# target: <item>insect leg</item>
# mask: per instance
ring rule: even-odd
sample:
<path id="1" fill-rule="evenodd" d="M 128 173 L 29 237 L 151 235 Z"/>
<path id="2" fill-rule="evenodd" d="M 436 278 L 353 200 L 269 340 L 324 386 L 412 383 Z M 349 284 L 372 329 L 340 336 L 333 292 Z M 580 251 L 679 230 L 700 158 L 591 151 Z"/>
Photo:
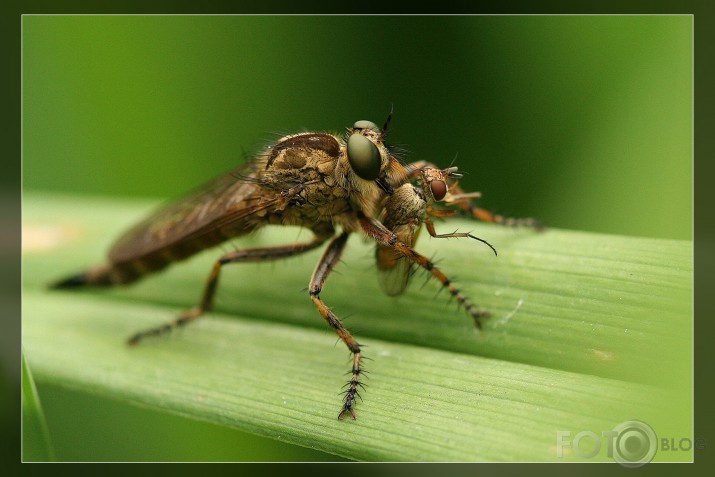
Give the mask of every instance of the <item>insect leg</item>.
<path id="1" fill-rule="evenodd" d="M 520 218 L 506 217 L 492 212 L 487 209 L 481 208 L 474 205 L 471 200 L 480 197 L 481 193 L 477 192 L 467 193 L 462 190 L 457 183 L 450 184 L 450 194 L 444 201 L 446 205 L 456 205 L 466 213 L 472 217 L 485 222 L 494 223 L 506 226 L 517 227 L 530 227 L 542 232 L 544 228 L 543 224 L 537 220 L 532 218 Z"/>
<path id="2" fill-rule="evenodd" d="M 481 197 L 481 192 L 465 192 L 459 187 L 458 183 L 455 182 L 449 185 L 450 193 L 448 197 L 444 201 L 446 205 L 456 205 L 466 213 L 474 218 L 486 222 L 495 223 L 507 226 L 522 227 L 530 227 L 540 231 L 545 228 L 538 220 L 531 218 L 520 218 L 506 217 L 492 212 L 487 209 L 477 207 L 472 203 L 471 199 L 477 199 Z M 421 170 L 425 168 L 430 168 L 439 169 L 437 166 L 427 161 L 421 160 L 406 165 L 405 168 L 407 174 L 410 179 L 414 179 L 418 177 Z M 431 211 L 430 215 L 440 216 L 442 211 Z"/>
<path id="3" fill-rule="evenodd" d="M 405 170 L 407 174 L 410 179 L 414 179 L 418 177 L 420 170 L 426 167 L 436 169 L 440 169 L 439 167 L 428 161 L 423 160 L 419 160 L 405 165 Z"/>
<path id="4" fill-rule="evenodd" d="M 328 234 L 317 233 L 312 241 L 304 243 L 298 243 L 272 247 L 263 247 L 232 251 L 224 255 L 215 262 L 205 286 L 200 304 L 179 314 L 177 318 L 163 325 L 138 332 L 128 339 L 128 344 L 135 345 L 145 337 L 163 334 L 194 320 L 212 308 L 219 277 L 222 266 L 230 263 L 255 262 L 285 258 L 312 250 L 323 244 L 326 240 L 332 236 L 332 231 Z"/>
<path id="5" fill-rule="evenodd" d="M 411 247 L 400 241 L 396 235 L 376 220 L 362 215 L 360 218 L 360 223 L 363 230 L 367 235 L 381 245 L 389 247 L 395 250 L 417 265 L 426 270 L 440 282 L 449 292 L 466 310 L 473 318 L 477 327 L 481 329 L 481 319 L 490 316 L 490 312 L 480 310 L 452 284 L 448 277 L 427 258 L 417 252 Z"/>
<path id="6" fill-rule="evenodd" d="M 443 234 L 437 234 L 435 229 L 434 224 L 430 218 L 426 217 L 424 220 L 427 230 L 431 237 L 436 238 L 471 238 L 479 241 L 485 244 L 491 248 L 495 255 L 497 255 L 497 251 L 490 243 L 485 240 L 475 236 L 470 233 L 465 233 L 455 232 Z"/>
<path id="7" fill-rule="evenodd" d="M 519 227 L 527 227 L 542 231 L 546 227 L 539 221 L 532 218 L 522 218 L 506 217 L 492 212 L 486 209 L 472 206 L 468 200 L 460 199 L 457 195 L 457 205 L 473 217 L 481 221 L 494 223 L 506 226 Z"/>
<path id="8" fill-rule="evenodd" d="M 353 355 L 353 360 L 351 372 L 351 379 L 347 382 L 348 388 L 344 394 L 343 407 L 337 418 L 342 419 L 348 415 L 353 419 L 357 419 L 354 410 L 356 397 L 359 397 L 358 387 L 364 387 L 360 380 L 360 376 L 364 371 L 361 366 L 361 350 L 359 345 L 350 333 L 343 325 L 337 316 L 328 308 L 320 297 L 320 293 L 327 277 L 338 262 L 345 246 L 349 233 L 344 232 L 331 242 L 317 265 L 310 280 L 309 289 L 310 296 L 319 313 L 335 331 Z"/>

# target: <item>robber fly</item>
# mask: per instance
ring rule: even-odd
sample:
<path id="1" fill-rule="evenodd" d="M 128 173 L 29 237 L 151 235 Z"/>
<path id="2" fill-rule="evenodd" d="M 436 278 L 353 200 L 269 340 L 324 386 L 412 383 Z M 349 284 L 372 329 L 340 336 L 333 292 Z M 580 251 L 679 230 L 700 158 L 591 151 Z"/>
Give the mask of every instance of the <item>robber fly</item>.
<path id="1" fill-rule="evenodd" d="M 274 260 L 304 253 L 330 241 L 311 277 L 308 290 L 315 307 L 352 353 L 351 375 L 338 418 L 356 417 L 354 408 L 363 373 L 361 346 L 319 296 L 326 279 L 340 258 L 350 234 L 359 231 L 371 238 L 378 244 L 378 254 L 405 257 L 408 261 L 429 271 L 472 312 L 471 303 L 454 289 L 444 275 L 428 260 L 412 248 L 414 240 L 402 230 L 398 211 L 403 189 L 416 191 L 410 181 L 418 167 L 404 166 L 385 142 L 390 116 L 382 129 L 370 121 L 358 121 L 342 135 L 308 132 L 285 136 L 267 148 L 248 164 L 203 186 L 184 198 L 160 208 L 120 237 L 109 251 L 107 262 L 53 284 L 53 288 L 73 288 L 85 286 L 107 286 L 131 283 L 229 239 L 244 236 L 268 224 L 301 226 L 313 231 L 312 241 L 276 246 L 235 250 L 224 254 L 214 264 L 209 275 L 199 305 L 181 312 L 172 322 L 136 333 L 127 340 L 133 346 L 146 337 L 162 334 L 193 321 L 212 308 L 221 269 L 225 264 Z M 432 202 L 444 199 L 433 180 L 428 187 L 433 193 L 428 202 L 408 208 L 407 215 L 413 215 L 417 222 L 426 221 L 429 231 L 434 229 L 422 213 L 429 210 Z M 377 219 L 381 214 L 388 226 Z"/>

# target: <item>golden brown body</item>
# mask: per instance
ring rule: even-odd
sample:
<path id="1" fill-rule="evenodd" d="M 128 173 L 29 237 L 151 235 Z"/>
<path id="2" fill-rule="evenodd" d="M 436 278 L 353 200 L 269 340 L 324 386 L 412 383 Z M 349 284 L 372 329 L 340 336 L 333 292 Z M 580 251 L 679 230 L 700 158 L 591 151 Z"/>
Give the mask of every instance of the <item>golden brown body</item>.
<path id="1" fill-rule="evenodd" d="M 303 226 L 321 237 L 332 237 L 336 226 L 350 233 L 359 227 L 355 211 L 360 210 L 369 215 L 373 215 L 378 203 L 385 194 L 374 182 L 362 180 L 350 172 L 345 143 L 340 137 L 325 133 L 304 133 L 284 137 L 263 152 L 251 163 L 208 183 L 183 199 L 162 207 L 119 238 L 108 254 L 109 263 L 87 271 L 85 284 L 104 285 L 130 283 L 208 248 L 249 233 L 267 224 Z M 384 158 L 384 183 L 393 186 L 406 181 L 404 169 L 382 143 L 378 141 Z"/>
<path id="2" fill-rule="evenodd" d="M 376 242 L 378 267 L 385 291 L 392 296 L 405 290 L 412 265 L 420 266 L 438 280 L 474 318 L 477 324 L 486 313 L 478 310 L 431 261 L 414 250 L 413 246 L 423 222 L 432 237 L 474 237 L 469 234 L 437 234 L 428 215 L 447 216 L 454 212 L 433 210 L 432 204 L 437 201 L 454 204 L 482 220 L 495 221 L 500 217 L 470 206 L 469 200 L 474 194 L 448 195 L 448 178 L 456 175 L 456 168 L 441 170 L 423 165 L 403 166 L 384 144 L 387 122 L 382 130 L 369 121 L 358 121 L 341 136 L 324 133 L 302 133 L 283 137 L 247 165 L 212 181 L 182 199 L 164 206 L 121 236 L 110 250 L 107 263 L 55 283 L 54 288 L 73 288 L 83 286 L 104 286 L 130 283 L 208 248 L 249 233 L 267 224 L 299 226 L 312 230 L 314 237 L 310 241 L 276 246 L 235 250 L 224 254 L 214 263 L 198 305 L 181 313 L 171 322 L 136 333 L 128 341 L 132 346 L 148 336 L 161 334 L 195 320 L 213 307 L 213 300 L 222 267 L 228 263 L 274 260 L 306 252 L 330 241 L 311 277 L 308 292 L 318 312 L 345 344 L 353 356 L 349 379 L 338 418 L 356 417 L 354 408 L 362 383 L 363 368 L 361 347 L 320 296 L 324 282 L 339 261 L 351 232 L 361 232 Z M 409 182 L 409 177 L 419 178 L 417 187 Z"/>

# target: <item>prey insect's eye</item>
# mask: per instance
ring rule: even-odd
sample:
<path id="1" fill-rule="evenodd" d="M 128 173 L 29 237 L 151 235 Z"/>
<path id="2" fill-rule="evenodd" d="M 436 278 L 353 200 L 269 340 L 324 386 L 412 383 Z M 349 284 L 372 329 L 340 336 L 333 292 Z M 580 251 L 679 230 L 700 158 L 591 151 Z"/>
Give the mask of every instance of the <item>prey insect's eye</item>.
<path id="1" fill-rule="evenodd" d="M 362 179 L 371 181 L 376 179 L 380 173 L 381 160 L 379 152 L 377 148 L 371 141 L 361 134 L 356 133 L 351 135 L 348 139 L 347 144 L 347 152 L 349 162 L 354 172 Z"/>
<path id="2" fill-rule="evenodd" d="M 379 133 L 380 131 L 379 127 L 374 123 L 370 121 L 366 120 L 359 120 L 354 123 L 353 128 L 356 129 L 369 129 Z"/>
<path id="3" fill-rule="evenodd" d="M 435 180 L 430 183 L 430 189 L 435 200 L 438 201 L 442 200 L 446 196 L 447 190 L 447 186 L 445 182 L 440 180 Z"/>

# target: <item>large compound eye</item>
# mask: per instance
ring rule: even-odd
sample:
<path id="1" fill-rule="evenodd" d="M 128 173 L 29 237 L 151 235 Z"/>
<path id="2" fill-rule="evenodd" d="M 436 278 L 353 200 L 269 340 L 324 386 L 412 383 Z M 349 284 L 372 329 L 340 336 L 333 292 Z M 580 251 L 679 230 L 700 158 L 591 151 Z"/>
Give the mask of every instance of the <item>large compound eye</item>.
<path id="1" fill-rule="evenodd" d="M 440 180 L 435 180 L 430 183 L 430 189 L 435 200 L 438 201 L 442 200 L 446 196 L 447 190 L 447 186 L 445 182 Z"/>
<path id="2" fill-rule="evenodd" d="M 361 134 L 356 133 L 351 135 L 348 139 L 347 144 L 347 152 L 349 162 L 354 172 L 361 178 L 369 181 L 374 180 L 379 176 L 381 164 L 381 160 L 379 152 L 377 148 L 371 141 Z"/>
<path id="3" fill-rule="evenodd" d="M 356 129 L 369 129 L 379 133 L 380 131 L 379 127 L 374 123 L 368 120 L 359 120 L 354 123 L 353 128 Z"/>

